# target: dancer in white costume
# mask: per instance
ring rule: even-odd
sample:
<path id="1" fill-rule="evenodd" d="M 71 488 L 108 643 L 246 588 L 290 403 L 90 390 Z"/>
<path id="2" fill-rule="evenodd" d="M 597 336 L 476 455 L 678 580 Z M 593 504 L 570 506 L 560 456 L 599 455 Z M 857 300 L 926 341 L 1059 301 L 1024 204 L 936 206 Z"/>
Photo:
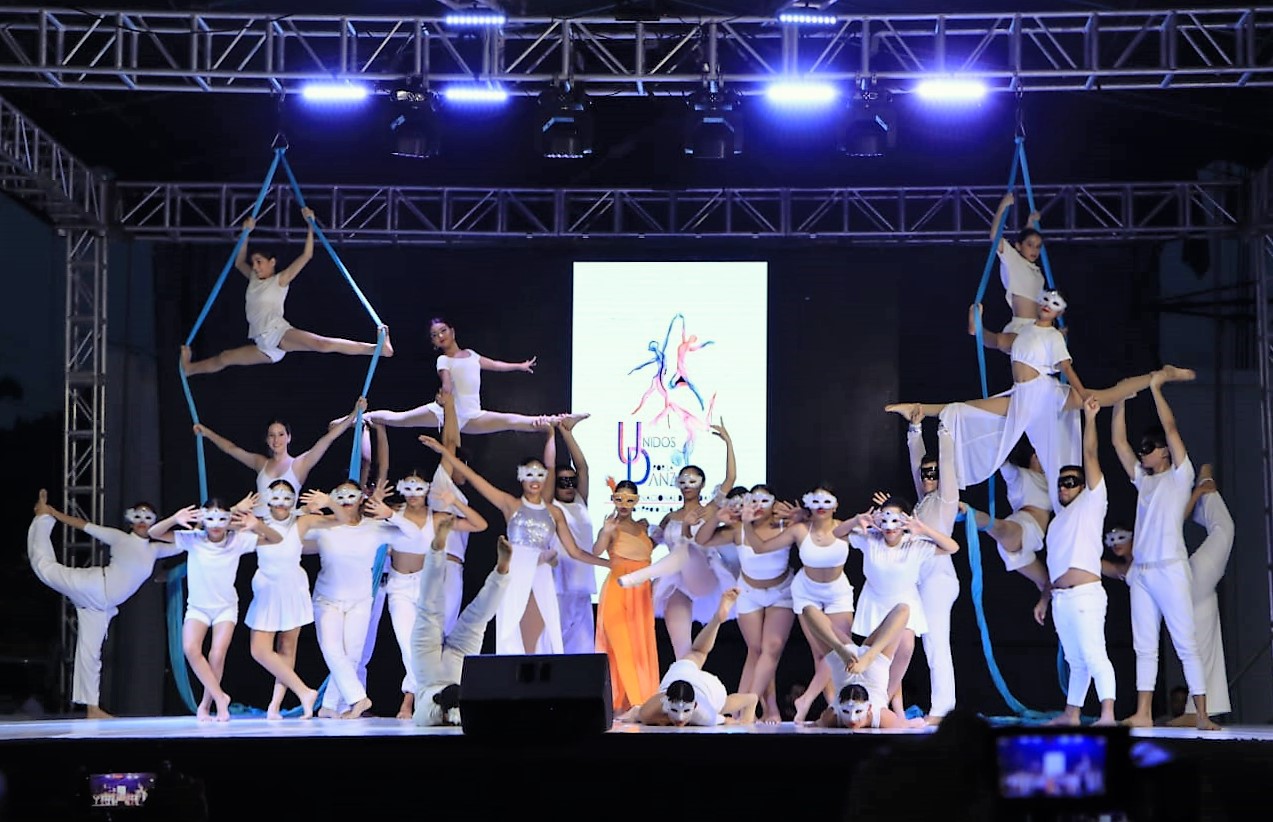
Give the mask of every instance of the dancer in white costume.
<path id="1" fill-rule="evenodd" d="M 1044 537 L 1052 512 L 1052 497 L 1036 453 L 1027 438 L 1022 437 L 998 471 L 1004 482 L 1011 513 L 1008 517 L 991 519 L 987 512 L 975 511 L 978 530 L 988 533 L 996 542 L 999 554 L 1004 562 L 1006 570 L 1019 573 L 1032 581 L 1040 592 L 1044 593 L 1050 584 L 1046 566 L 1038 555 L 1044 549 Z"/>
<path id="2" fill-rule="evenodd" d="M 76 642 L 72 694 L 72 702 L 85 705 L 87 719 L 112 718 L 100 705 L 101 653 L 110 623 L 121 605 L 152 577 L 156 559 L 180 554 L 180 549 L 149 534 L 158 519 L 151 503 L 138 502 L 124 512 L 129 531 L 105 527 L 65 514 L 48 504 L 46 490 L 41 488 L 35 508 L 35 516 L 28 530 L 28 556 L 33 572 L 41 582 L 69 599 L 76 609 Z M 106 565 L 89 567 L 68 567 L 57 561 L 50 535 L 56 521 L 77 529 L 110 546 L 110 558 Z M 161 523 L 166 530 L 176 522 L 175 516 Z"/>
<path id="3" fill-rule="evenodd" d="M 720 626 L 728 617 L 739 594 L 738 588 L 731 588 L 722 593 L 716 611 L 696 637 L 689 653 L 672 664 L 660 683 L 659 692 L 621 717 L 621 721 L 636 722 L 645 725 L 682 727 L 754 723 L 758 697 L 749 693 L 729 694 L 719 678 L 703 669 L 707 658 L 714 646 Z"/>
<path id="4" fill-rule="evenodd" d="M 270 421 L 265 439 L 269 456 L 245 450 L 201 423 L 193 427 L 195 434 L 207 438 L 220 450 L 245 466 L 257 472 L 256 483 L 259 507 L 252 512 L 259 517 L 265 517 L 269 514 L 266 502 L 269 496 L 269 489 L 275 480 L 284 479 L 298 492 L 305 484 L 311 471 L 337 439 L 354 424 L 358 411 L 366 408 L 366 399 L 360 398 L 353 411 L 333 423 L 327 432 L 302 454 L 294 457 L 288 452 L 292 437 L 290 425 L 279 420 Z"/>
<path id="5" fill-rule="evenodd" d="M 507 522 L 507 536 L 514 549 L 508 589 L 501 601 L 496 617 L 496 654 L 563 653 L 552 567 L 556 562 L 556 551 L 551 541 L 554 534 L 570 557 L 586 564 L 609 568 L 609 561 L 583 551 L 576 545 L 561 510 L 543 501 L 543 488 L 549 472 L 539 459 L 528 459 L 518 466 L 517 474 L 521 487 L 521 497 L 515 497 L 500 490 L 449 453 L 433 437 L 421 436 L 419 440 L 434 451 L 503 514 Z"/>
<path id="6" fill-rule="evenodd" d="M 1107 597 L 1101 581 L 1102 529 L 1108 505 L 1107 487 L 1099 461 L 1096 422 L 1100 406 L 1094 397 L 1089 399 L 1084 405 L 1083 464 L 1062 467 L 1058 480 L 1058 510 L 1047 531 L 1047 561 L 1054 623 L 1070 672 L 1065 711 L 1052 723 L 1079 726 L 1090 683 L 1094 681 L 1101 708 L 1098 725 L 1115 725 L 1114 706 L 1116 691 L 1115 671 L 1107 652 L 1105 637 Z M 1035 609 L 1036 620 L 1041 623 L 1048 604 L 1045 598 Z"/>
<path id="7" fill-rule="evenodd" d="M 1040 214 L 1032 212 L 1027 219 L 1028 227 L 1021 230 L 1013 243 L 1001 236 L 996 251 L 1000 261 L 1000 276 L 1006 299 L 1013 316 L 1000 334 L 986 333 L 983 338 L 984 346 L 1010 353 L 1013 340 L 1020 329 L 1032 325 L 1039 315 L 1036 295 L 1045 289 L 1045 281 L 1038 264 L 1042 252 L 1043 238 L 1037 228 Z M 990 237 L 992 241 L 998 234 L 1000 225 L 1006 217 L 1007 209 L 1015 203 L 1015 196 L 1009 192 L 1000 201 L 990 228 Z"/>
<path id="8" fill-rule="evenodd" d="M 300 256 L 281 272 L 276 271 L 277 259 L 272 253 L 261 248 L 249 249 L 247 243 L 240 245 L 234 267 L 248 279 L 245 303 L 245 312 L 253 344 L 226 350 L 208 359 L 193 361 L 189 346 L 181 347 L 181 365 L 186 376 L 217 372 L 229 366 L 246 366 L 280 362 L 289 351 L 306 351 L 369 356 L 375 353 L 376 344 L 322 336 L 292 327 L 284 317 L 284 305 L 291 284 L 314 255 L 314 211 L 306 208 L 301 210 L 309 227 L 304 248 Z M 386 331 L 382 356 L 393 357 L 393 350 L 386 327 L 381 327 Z M 255 220 L 249 217 L 244 223 L 244 230 L 250 232 L 255 228 Z"/>
<path id="9" fill-rule="evenodd" d="M 1191 589 L 1198 651 L 1205 674 L 1208 712 L 1213 716 L 1229 713 L 1231 708 L 1216 587 L 1226 568 L 1233 544 L 1234 528 L 1232 517 L 1215 487 L 1211 466 L 1207 464 L 1198 469 L 1199 478 L 1188 508 L 1194 521 L 1206 530 L 1207 536 L 1190 556 Z M 1134 564 L 1135 537 L 1130 530 L 1116 526 L 1105 534 L 1105 545 L 1119 561 L 1101 561 L 1104 575 L 1127 581 L 1132 578 L 1128 571 Z M 1185 712 L 1169 724 L 1187 726 L 1196 723 L 1196 706 L 1187 701 Z"/>
<path id="10" fill-rule="evenodd" d="M 919 593 L 929 630 L 923 635 L 923 645 L 930 672 L 930 703 L 929 722 L 939 722 L 956 704 L 954 664 L 950 643 L 950 624 L 952 607 L 959 594 L 959 582 L 950 553 L 938 552 L 921 566 L 919 581 Z M 936 457 L 926 451 L 920 425 L 922 417 L 909 420 L 907 443 L 918 501 L 913 515 L 936 532 L 948 535 L 952 533 L 959 510 L 959 491 L 955 474 L 953 437 L 943 424 L 938 426 L 938 449 Z"/>
<path id="11" fill-rule="evenodd" d="M 182 632 L 183 648 L 187 662 L 205 688 L 195 713 L 201 722 L 210 719 L 210 707 L 215 700 L 217 721 L 229 721 L 230 697 L 221 686 L 226 655 L 239 617 L 239 603 L 235 580 L 241 555 L 257 550 L 258 544 L 271 545 L 281 542 L 281 535 L 251 513 L 257 502 L 256 494 L 249 495 L 229 509 L 215 498 L 205 501 L 201 509 L 185 508 L 170 519 L 187 528 L 197 524 L 198 529 L 173 532 L 176 548 L 187 553 L 187 606 Z M 161 523 L 151 528 L 152 537 L 161 538 L 172 528 Z M 204 657 L 203 644 L 210 628 L 212 636 L 209 654 Z"/>
<path id="12" fill-rule="evenodd" d="M 1208 715 L 1205 674 L 1198 652 L 1191 587 L 1191 572 L 1183 536 L 1183 521 L 1194 486 L 1195 473 L 1173 413 L 1161 390 L 1166 380 L 1161 372 L 1156 371 L 1150 385 L 1160 425 L 1146 430 L 1139 447 L 1134 451 L 1127 440 L 1125 403 L 1119 403 L 1113 412 L 1112 437 L 1116 453 L 1138 492 L 1134 530 L 1139 542 L 1128 576 L 1131 593 L 1133 644 L 1136 655 L 1137 711 L 1123 722 L 1134 727 L 1153 726 L 1152 698 L 1157 679 L 1160 632 L 1164 621 L 1181 663 L 1196 710 L 1196 726 L 1202 730 L 1219 729 Z"/>
<path id="13" fill-rule="evenodd" d="M 813 614 L 809 620 L 812 631 L 831 650 L 826 657 L 835 693 L 834 698 L 815 723 L 822 727 L 853 729 L 879 728 L 883 729 L 922 728 L 928 723 L 922 718 L 908 719 L 889 708 L 888 686 L 893 659 L 910 617 L 910 607 L 903 602 L 892 608 L 874 631 L 859 645 L 847 644 L 841 641 L 831 623 L 822 614 Z"/>
<path id="14" fill-rule="evenodd" d="M 480 654 L 486 630 L 509 584 L 513 547 L 503 535 L 497 539 L 497 562 L 480 591 L 467 606 L 451 632 L 443 631 L 444 603 L 443 580 L 446 569 L 446 536 L 450 526 L 450 515 L 445 515 L 437 521 L 436 534 L 426 558 L 411 641 L 413 673 L 421 695 L 414 708 L 414 721 L 418 726 L 461 725 L 458 694 L 465 656 Z"/>
<path id="15" fill-rule="evenodd" d="M 676 482 L 683 499 L 681 507 L 665 516 L 650 536 L 668 547 L 669 555 L 651 565 L 621 578 L 620 585 L 628 587 L 654 580 L 654 599 L 655 615 L 662 618 L 678 660 L 688 653 L 692 643 L 693 622 L 706 623 L 714 614 L 721 592 L 735 585 L 736 576 L 730 572 L 717 549 L 704 549 L 693 541 L 705 525 L 710 531 L 703 536 L 706 541 L 712 533 L 725 490 L 733 486 L 736 475 L 735 454 L 731 438 L 722 419 L 720 424 L 711 426 L 712 433 L 723 440 L 726 447 L 725 477 L 720 487 L 721 493 L 704 503 L 702 497 L 706 475 L 697 465 L 685 465 L 678 473 Z"/>
<path id="16" fill-rule="evenodd" d="M 909 514 L 907 502 L 890 497 L 881 506 L 857 517 L 848 536 L 848 545 L 862 552 L 865 583 L 857 601 L 854 622 L 855 635 L 867 636 L 880 626 L 896 604 L 903 603 L 908 606 L 908 620 L 893 653 L 887 692 L 894 712 L 904 716 L 901 695 L 901 682 L 909 666 L 916 637 L 925 635 L 928 627 L 919 593 L 919 578 L 924 564 L 940 553 L 949 555 L 958 552 L 960 546 L 949 535 L 938 532 Z"/>
<path id="17" fill-rule="evenodd" d="M 793 575 L 789 569 L 790 545 L 766 551 L 753 547 L 781 533 L 784 524 L 774 512 L 776 498 L 768 486 L 758 483 L 747 492 L 741 508 L 707 543 L 707 548 L 728 544 L 736 545 L 741 568 L 738 580 L 740 592 L 736 605 L 737 619 L 747 647 L 747 654 L 738 687 L 740 693 L 757 693 L 763 704 L 762 724 L 775 724 L 781 721 L 776 695 L 776 669 L 789 637 L 795 618 L 791 589 Z"/>
<path id="18" fill-rule="evenodd" d="M 435 348 L 440 354 L 436 362 L 437 371 L 442 381 L 442 391 L 453 395 L 460 433 L 486 434 L 504 431 L 538 431 L 549 417 L 534 416 L 486 410 L 481 407 L 480 395 L 481 375 L 482 370 L 502 372 L 518 371 L 533 373 L 537 357 L 518 363 L 511 363 L 487 358 L 470 349 L 461 349 L 457 344 L 453 327 L 445 318 L 435 317 L 429 322 L 430 337 Z M 440 403 L 435 401 L 406 411 L 377 410 L 366 415 L 369 422 L 382 423 L 391 427 L 442 427 L 444 411 Z"/>
<path id="19" fill-rule="evenodd" d="M 564 418 L 555 428 L 550 426 L 544 460 L 546 466 L 556 466 L 553 473 L 554 505 L 561 509 L 577 546 L 588 553 L 593 553 L 594 535 L 588 508 L 588 464 L 573 432 L 573 428 L 584 416 Z M 574 560 L 557 542 L 558 563 L 554 569 L 564 653 L 595 653 L 596 645 L 592 598 L 597 592 L 596 575 L 592 567 Z M 559 429 L 570 456 L 570 463 L 556 464 L 555 433 Z"/>
<path id="20" fill-rule="evenodd" d="M 244 621 L 251 630 L 250 647 L 253 658 L 276 678 L 271 700 L 267 707 L 267 719 L 280 719 L 283 700 L 288 690 L 294 691 L 301 703 L 303 718 L 312 718 L 317 692 L 306 684 L 295 671 L 299 635 L 302 627 L 313 623 L 314 615 L 308 576 L 301 564 L 302 542 L 295 529 L 297 518 L 297 491 L 287 480 L 279 479 L 270 484 L 265 502 L 270 513 L 266 523 L 283 538 L 278 544 L 265 547 L 257 546 L 258 567 L 251 581 L 253 596 Z"/>

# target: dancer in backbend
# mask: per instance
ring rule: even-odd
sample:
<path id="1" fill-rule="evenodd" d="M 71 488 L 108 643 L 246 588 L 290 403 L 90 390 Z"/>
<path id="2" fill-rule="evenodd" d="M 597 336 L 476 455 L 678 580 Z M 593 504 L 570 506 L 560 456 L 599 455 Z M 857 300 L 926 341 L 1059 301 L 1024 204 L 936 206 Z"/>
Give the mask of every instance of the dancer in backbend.
<path id="1" fill-rule="evenodd" d="M 509 587 L 502 599 L 496 617 L 496 654 L 563 653 L 556 594 L 551 571 L 557 555 L 552 540 L 554 534 L 569 555 L 580 562 L 608 568 L 611 563 L 577 548 L 561 509 L 544 502 L 543 490 L 549 471 L 537 457 L 524 460 L 516 470 L 522 493 L 515 497 L 500 490 L 444 449 L 441 443 L 431 437 L 421 436 L 419 440 L 434 451 L 503 514 L 507 522 L 507 536 L 514 549 Z"/>
<path id="2" fill-rule="evenodd" d="M 756 693 L 764 704 L 761 723 L 774 724 L 781 722 L 776 695 L 775 675 L 778 662 L 789 638 L 795 615 L 792 609 L 792 575 L 789 568 L 790 545 L 767 550 L 754 547 L 782 532 L 782 522 L 775 513 L 775 496 L 768 486 L 759 484 L 752 487 L 744 498 L 741 511 L 704 544 L 710 548 L 736 544 L 741 569 L 738 579 L 739 595 L 736 605 L 738 623 L 747 646 L 747 654 L 738 687 L 740 693 Z"/>
<path id="3" fill-rule="evenodd" d="M 554 495 L 553 504 L 561 509 L 577 546 L 583 551 L 595 554 L 593 528 L 588 508 L 588 464 L 573 432 L 574 425 L 584 417 L 571 417 L 562 420 L 560 425 L 548 427 L 548 441 L 545 448 L 544 465 L 555 466 L 553 483 Z M 593 567 L 575 560 L 561 548 L 554 572 L 563 641 L 564 653 L 592 653 L 597 650 L 592 602 L 592 597 L 597 591 L 596 573 Z M 559 430 L 570 454 L 570 462 L 557 464 L 555 435 Z"/>
<path id="4" fill-rule="evenodd" d="M 1152 698 L 1156 683 L 1161 625 L 1164 621 L 1180 661 L 1196 710 L 1196 727 L 1205 730 L 1217 729 L 1208 712 L 1206 674 L 1198 651 L 1192 592 L 1191 570 L 1183 537 L 1183 519 L 1193 491 L 1195 473 L 1172 410 L 1161 391 L 1165 381 L 1157 372 L 1150 385 L 1160 425 L 1147 429 L 1135 451 L 1127 440 L 1125 404 L 1117 404 L 1113 413 L 1112 434 L 1116 453 L 1138 492 L 1135 526 L 1136 548 L 1128 579 L 1131 590 L 1131 606 L 1134 650 L 1136 654 L 1137 710 L 1123 722 L 1138 727 L 1153 725 Z"/>
<path id="5" fill-rule="evenodd" d="M 150 538 L 150 531 L 156 524 L 157 517 L 154 505 L 139 501 L 125 511 L 124 518 L 128 525 L 128 532 L 101 526 L 61 512 L 48 503 L 46 491 L 41 488 L 35 508 L 35 515 L 28 532 L 28 556 L 33 571 L 41 582 L 66 597 L 76 608 L 76 643 L 71 702 L 86 706 L 86 717 L 92 719 L 112 718 L 100 705 L 101 653 L 109 625 L 121 605 L 152 577 L 156 559 L 176 555 L 181 549 L 158 537 Z M 84 532 L 110 546 L 110 558 L 105 566 L 71 567 L 58 563 L 51 540 L 51 532 L 55 521 Z M 174 516 L 161 522 L 161 534 L 179 520 Z"/>
<path id="6" fill-rule="evenodd" d="M 202 721 L 209 719 L 211 705 L 215 700 L 217 721 L 229 721 L 230 697 L 221 686 L 226 655 L 240 614 L 235 579 L 242 555 L 257 550 L 258 545 L 274 545 L 281 541 L 280 534 L 250 513 L 257 502 L 255 493 L 250 495 L 229 509 L 216 498 L 206 500 L 201 509 L 183 509 L 168 521 L 151 526 L 151 537 L 161 539 L 170 530 L 172 521 L 187 527 L 197 523 L 198 529 L 173 532 L 176 548 L 187 553 L 187 608 L 183 625 L 183 648 L 188 662 L 205 689 L 195 715 Z M 203 655 L 203 645 L 209 629 L 213 633 L 208 657 Z"/>
<path id="7" fill-rule="evenodd" d="M 1014 243 L 1001 236 L 996 251 L 1000 261 L 1000 275 L 1006 298 L 1013 316 L 1001 333 L 986 332 L 983 337 L 984 346 L 1010 353 L 1016 335 L 1021 329 L 1034 323 L 1039 315 L 1037 295 L 1045 289 L 1045 281 L 1037 263 L 1042 253 L 1043 237 L 1037 229 L 1040 214 L 1034 212 L 1029 215 L 1028 226 L 1019 232 Z M 1006 218 L 1007 209 L 1015 203 L 1014 194 L 1008 193 L 1001 200 L 991 225 L 990 236 L 992 240 L 999 234 L 999 227 Z"/>
<path id="8" fill-rule="evenodd" d="M 217 372 L 229 366 L 245 366 L 279 362 L 289 351 L 306 351 L 370 356 L 375 353 L 376 344 L 321 336 L 292 327 L 284 317 L 284 305 L 291 284 L 313 256 L 314 236 L 314 211 L 306 208 L 301 210 L 309 227 L 303 253 L 280 273 L 276 270 L 277 260 L 273 253 L 261 247 L 249 248 L 245 241 L 239 248 L 234 267 L 248 279 L 245 303 L 245 312 L 253 344 L 226 350 L 211 358 L 193 362 L 189 346 L 181 346 L 181 368 L 186 375 Z M 381 326 L 385 334 L 382 356 L 393 357 L 387 327 Z M 249 216 L 244 223 L 244 231 L 252 232 L 256 221 Z"/>
<path id="9" fill-rule="evenodd" d="M 471 349 L 461 349 L 457 343 L 453 326 L 440 316 L 430 320 L 429 331 L 434 348 L 440 352 L 435 365 L 442 382 L 442 393 L 452 394 L 460 432 L 468 434 L 486 434 L 504 431 L 533 431 L 541 429 L 548 417 L 483 410 L 480 399 L 481 374 L 483 370 L 501 372 L 520 371 L 532 374 L 537 357 L 516 364 L 490 359 Z M 443 424 L 443 407 L 436 401 L 405 411 L 372 411 L 367 416 L 368 422 L 380 423 L 392 427 L 426 427 L 441 428 Z"/>
<path id="10" fill-rule="evenodd" d="M 268 513 L 266 502 L 269 496 L 269 489 L 275 480 L 284 479 L 298 492 L 305 484 L 311 471 L 337 439 L 354 424 L 358 411 L 366 408 L 366 398 L 360 398 L 353 411 L 336 421 L 308 450 L 294 457 L 288 452 L 292 437 L 290 425 L 277 419 L 269 423 L 265 439 L 269 456 L 245 450 L 201 423 L 194 426 L 194 434 L 207 438 L 221 451 L 257 473 L 256 481 L 258 508 L 252 513 L 264 518 Z"/>
<path id="11" fill-rule="evenodd" d="M 614 710 L 619 713 L 640 705 L 659 689 L 659 673 L 652 589 L 649 582 L 630 587 L 620 587 L 618 580 L 623 575 L 649 566 L 654 545 L 649 535 L 649 523 L 645 520 L 634 521 L 632 514 L 639 502 L 638 488 L 632 481 L 624 480 L 616 483 L 611 499 L 614 509 L 606 519 L 593 548 L 594 553 L 608 555 L 612 567 L 604 583 L 598 605 L 598 619 L 595 651 L 609 655 Z"/>

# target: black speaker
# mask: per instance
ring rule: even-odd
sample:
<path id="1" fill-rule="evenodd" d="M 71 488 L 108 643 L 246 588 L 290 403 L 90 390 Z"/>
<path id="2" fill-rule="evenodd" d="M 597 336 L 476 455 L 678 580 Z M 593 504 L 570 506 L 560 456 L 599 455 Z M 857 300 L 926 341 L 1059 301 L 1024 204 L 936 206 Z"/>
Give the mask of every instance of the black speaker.
<path id="1" fill-rule="evenodd" d="M 500 735 L 539 732 L 556 735 L 604 733 L 610 729 L 613 721 L 612 695 L 608 659 L 605 654 L 574 654 L 570 655 L 476 655 L 465 657 L 459 695 L 461 725 L 465 734 Z"/>

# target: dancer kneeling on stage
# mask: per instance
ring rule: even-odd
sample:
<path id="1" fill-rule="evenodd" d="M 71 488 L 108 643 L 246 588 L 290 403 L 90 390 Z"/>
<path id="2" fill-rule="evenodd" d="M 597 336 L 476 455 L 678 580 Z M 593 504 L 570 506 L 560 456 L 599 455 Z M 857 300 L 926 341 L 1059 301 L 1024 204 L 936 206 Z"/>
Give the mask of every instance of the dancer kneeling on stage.
<path id="1" fill-rule="evenodd" d="M 446 599 L 443 585 L 446 569 L 446 546 L 454 521 L 449 515 L 438 515 L 434 528 L 434 536 L 424 566 L 411 642 L 413 673 L 418 692 L 413 719 L 418 726 L 460 725 L 459 688 L 464 656 L 480 654 L 486 630 L 508 586 L 513 549 L 506 537 L 500 536 L 497 543 L 498 558 L 496 566 L 475 598 L 467 605 L 449 634 L 444 633 Z"/>
<path id="2" fill-rule="evenodd" d="M 730 588 L 723 593 L 716 612 L 695 639 L 689 653 L 671 665 L 660 684 L 659 693 L 652 696 L 642 705 L 624 715 L 622 721 L 651 725 L 683 727 L 687 725 L 712 726 L 723 724 L 754 724 L 758 697 L 754 694 L 728 694 L 720 678 L 703 670 L 703 665 L 714 644 L 721 624 L 726 620 L 739 594 L 739 588 Z"/>

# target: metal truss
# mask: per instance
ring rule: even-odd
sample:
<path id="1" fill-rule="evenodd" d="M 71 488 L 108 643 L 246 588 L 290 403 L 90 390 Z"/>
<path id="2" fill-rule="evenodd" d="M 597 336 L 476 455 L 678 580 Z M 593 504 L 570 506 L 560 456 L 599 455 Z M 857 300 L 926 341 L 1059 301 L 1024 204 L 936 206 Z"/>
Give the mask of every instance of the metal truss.
<path id="1" fill-rule="evenodd" d="M 983 79 L 996 91 L 1142 90 L 1273 85 L 1273 7 L 964 14 L 837 15 L 834 26 L 784 26 L 771 17 L 698 17 L 635 21 L 600 15 L 565 19 L 516 17 L 497 29 L 448 28 L 441 17 L 92 10 L 27 6 L 0 9 L 0 85 L 169 92 L 288 93 L 313 80 L 351 79 L 386 87 L 413 76 L 431 85 L 475 81 L 501 84 L 512 94 L 538 94 L 547 84 L 570 79 L 601 95 L 685 95 L 710 78 L 744 94 L 758 93 L 774 77 L 812 76 L 831 81 L 876 82 L 894 91 L 908 91 L 919 77 L 953 74 Z"/>
<path id="2" fill-rule="evenodd" d="M 72 155 L 48 134 L 36 126 L 8 102 L 0 96 L 0 189 L 27 203 L 36 210 L 46 215 L 56 225 L 103 225 L 103 211 L 101 178 Z"/>
<path id="3" fill-rule="evenodd" d="M 1259 227 L 1249 241 L 1252 278 L 1255 284 L 1257 359 L 1261 392 L 1264 499 L 1265 541 L 1268 561 L 1270 608 L 1270 643 L 1273 651 L 1273 313 L 1269 304 L 1273 297 L 1273 165 L 1269 165 L 1257 176 L 1252 197 L 1253 214 L 1259 215 Z"/>
<path id="4" fill-rule="evenodd" d="M 385 186 L 306 186 L 306 199 L 331 239 L 352 245 L 427 244 L 461 241 L 627 238 L 693 238 L 829 239 L 874 244 L 984 242 L 1003 187 L 958 187 L 650 190 L 644 189 L 509 189 Z M 1122 239 L 1151 240 L 1236 233 L 1246 198 L 1241 180 L 1036 186 L 1033 190 L 1049 235 L 1069 241 Z M 158 241 L 231 242 L 235 225 L 249 214 L 259 190 L 251 184 L 181 183 L 118 183 L 116 221 L 133 237 Z M 280 185 L 269 192 L 257 229 L 284 237 L 301 237 L 306 229 L 288 186 Z"/>

